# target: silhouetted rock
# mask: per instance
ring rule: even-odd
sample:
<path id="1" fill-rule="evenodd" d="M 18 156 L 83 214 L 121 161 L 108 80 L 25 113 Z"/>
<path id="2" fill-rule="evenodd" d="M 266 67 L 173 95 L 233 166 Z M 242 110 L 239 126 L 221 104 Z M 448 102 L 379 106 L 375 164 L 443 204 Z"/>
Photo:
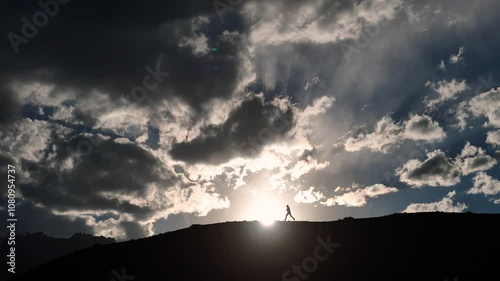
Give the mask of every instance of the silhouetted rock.
<path id="1" fill-rule="evenodd" d="M 257 222 L 236 222 L 207 225 L 194 225 L 189 228 L 141 239 L 85 249 L 55 260 L 14 278 L 15 281 L 32 280 L 80 280 L 127 281 L 154 280 L 288 280 L 292 281 L 307 280 L 349 281 L 388 280 L 442 281 L 446 280 L 498 280 L 500 274 L 497 269 L 500 259 L 499 233 L 496 228 L 500 221 L 500 214 L 476 214 L 423 213 L 419 214 L 398 214 L 375 218 L 338 220 L 333 222 L 276 222 L 272 227 L 266 227 Z"/>

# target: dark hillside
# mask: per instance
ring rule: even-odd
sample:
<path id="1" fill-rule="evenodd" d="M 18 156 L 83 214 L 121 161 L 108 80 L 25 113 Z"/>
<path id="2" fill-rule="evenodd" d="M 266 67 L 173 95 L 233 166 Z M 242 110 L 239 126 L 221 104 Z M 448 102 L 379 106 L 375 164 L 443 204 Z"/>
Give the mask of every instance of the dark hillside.
<path id="1" fill-rule="evenodd" d="M 500 234 L 496 228 L 500 221 L 500 214 L 474 214 L 422 213 L 418 214 L 399 214 L 376 218 L 358 219 L 347 219 L 331 222 L 276 222 L 272 227 L 264 227 L 258 222 L 232 222 L 209 225 L 194 225 L 189 228 L 148 238 L 85 249 L 56 260 L 20 276 L 12 280 L 113 280 L 222 280 L 364 280 L 396 280 L 435 281 L 452 280 L 456 277 L 460 280 L 498 280 L 500 274 L 497 269 L 500 262 Z"/>
<path id="2" fill-rule="evenodd" d="M 63 256 L 82 249 L 94 246 L 104 245 L 117 242 L 113 238 L 109 238 L 77 233 L 68 238 L 56 238 L 50 237 L 40 231 L 39 233 L 16 234 L 16 274 L 20 273 L 41 265 L 56 258 Z M 7 240 L 5 237 L 0 244 L 0 252 L 9 254 Z M 11 279 L 14 275 L 6 270 L 1 273 L 2 280 Z"/>

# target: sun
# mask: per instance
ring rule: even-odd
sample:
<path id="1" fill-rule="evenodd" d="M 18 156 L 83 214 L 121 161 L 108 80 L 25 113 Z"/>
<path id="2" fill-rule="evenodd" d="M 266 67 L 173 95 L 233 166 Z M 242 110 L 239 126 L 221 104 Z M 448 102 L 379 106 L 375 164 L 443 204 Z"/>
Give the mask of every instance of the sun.
<path id="1" fill-rule="evenodd" d="M 259 191 L 254 193 L 249 196 L 248 201 L 247 207 L 244 213 L 245 220 L 255 220 L 259 221 L 262 225 L 267 227 L 272 225 L 278 220 L 283 219 L 286 213 L 285 210 L 285 205 L 277 193 L 266 191 Z"/>

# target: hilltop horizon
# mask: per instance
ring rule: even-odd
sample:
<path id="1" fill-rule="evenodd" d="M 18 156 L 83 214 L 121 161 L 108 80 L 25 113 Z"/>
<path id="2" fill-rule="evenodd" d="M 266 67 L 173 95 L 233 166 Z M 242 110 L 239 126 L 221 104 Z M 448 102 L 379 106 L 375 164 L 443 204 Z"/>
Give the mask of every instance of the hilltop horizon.
<path id="1" fill-rule="evenodd" d="M 0 220 L 17 217 L 16 230 L 23 232 L 42 231 L 54 237 L 65 237 L 79 231 L 123 240 L 136 239 L 195 224 L 239 220 L 282 220 L 289 204 L 293 216 L 305 220 L 329 221 L 344 217 L 369 217 L 401 212 L 424 212 L 428 211 L 500 213 L 500 68 L 500 41 L 495 35 L 500 24 L 500 2 L 493 0 L 457 1 L 409 0 L 277 0 L 271 1 L 249 0 L 120 1 L 12 0 L 0 11 L 0 29 L 5 36 L 0 48 L 0 162 L 10 187 L 1 190 Z"/>
<path id="2" fill-rule="evenodd" d="M 256 222 L 263 225 L 263 227 L 272 227 L 275 223 L 282 222 L 286 222 L 283 220 L 274 220 L 270 224 L 268 220 L 264 221 L 259 220 L 255 219 L 251 220 L 236 220 L 220 221 L 205 223 L 194 223 L 189 225 L 185 227 L 174 229 L 159 233 L 150 236 L 138 238 L 134 238 L 129 240 L 117 240 L 117 242 L 124 242 L 133 240 L 142 239 L 163 234 L 166 233 L 181 230 L 188 228 L 192 226 L 213 225 L 229 223 L 248 222 Z M 427 212 L 411 213 L 394 213 L 376 216 L 370 216 L 354 217 L 350 216 L 336 219 L 332 220 L 302 220 L 298 219 L 294 221 L 285 221 L 288 222 L 333 222 L 345 220 L 356 219 L 370 219 L 407 214 L 409 215 L 414 214 L 430 214 L 435 213 L 452 214 L 456 214 L 456 212 L 428 211 Z M 103 238 L 109 238 L 114 239 L 113 237 L 107 236 L 94 235 L 89 233 L 76 232 L 68 236 L 64 237 L 57 237 L 48 235 L 43 232 L 26 232 L 24 233 L 18 233 L 19 235 L 24 236 L 41 236 L 49 238 L 60 239 L 68 239 L 80 236 L 86 237 Z M 465 214 L 494 215 L 498 213 L 478 213 L 468 211 L 463 213 Z"/>
<path id="3" fill-rule="evenodd" d="M 411 214 L 395 214 L 374 218 L 343 219 L 332 222 L 277 222 L 271 226 L 266 226 L 257 221 L 224 222 L 205 225 L 196 225 L 180 230 L 164 233 L 149 237 L 83 249 L 16 276 L 12 281 L 31 280 L 36 276 L 40 278 L 51 277 L 51 280 L 66 280 L 71 272 L 80 272 L 71 280 L 108 280 L 121 277 L 130 280 L 147 280 L 171 278 L 182 278 L 186 280 L 204 280 L 209 276 L 216 276 L 218 280 L 281 280 L 286 281 L 313 280 L 395 280 L 403 278 L 407 280 L 453 280 L 456 276 L 460 281 L 484 280 L 497 276 L 494 265 L 500 261 L 498 257 L 487 253 L 500 251 L 500 244 L 496 243 L 495 225 L 500 222 L 500 214 L 485 214 L 431 212 Z"/>

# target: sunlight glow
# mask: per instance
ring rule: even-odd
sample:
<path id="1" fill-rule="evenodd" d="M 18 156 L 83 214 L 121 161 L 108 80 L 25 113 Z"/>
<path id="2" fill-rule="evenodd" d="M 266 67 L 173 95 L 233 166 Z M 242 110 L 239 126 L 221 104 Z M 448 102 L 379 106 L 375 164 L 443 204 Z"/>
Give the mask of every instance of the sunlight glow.
<path id="1" fill-rule="evenodd" d="M 275 221 L 283 219 L 286 213 L 285 209 L 286 203 L 283 202 L 277 192 L 268 192 L 258 191 L 250 195 L 249 199 L 249 203 L 247 208 L 244 212 L 244 216 L 246 220 L 257 220 L 264 226 L 272 226 Z"/>
<path id="2" fill-rule="evenodd" d="M 260 220 L 260 223 L 265 226 L 268 227 L 273 225 L 275 221 L 271 219 L 263 219 L 265 220 Z"/>

